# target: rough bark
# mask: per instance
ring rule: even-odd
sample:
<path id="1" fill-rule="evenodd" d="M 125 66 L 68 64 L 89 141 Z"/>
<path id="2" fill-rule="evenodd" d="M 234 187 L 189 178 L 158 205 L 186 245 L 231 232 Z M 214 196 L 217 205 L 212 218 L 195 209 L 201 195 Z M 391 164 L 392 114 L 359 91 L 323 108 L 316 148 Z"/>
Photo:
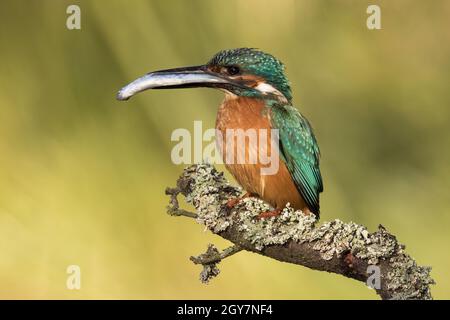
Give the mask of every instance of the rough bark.
<path id="1" fill-rule="evenodd" d="M 405 251 L 405 247 L 397 242 L 396 238 L 380 225 L 377 231 L 369 233 L 365 227 L 352 222 L 346 223 L 336 220 L 318 225 L 314 215 L 306 215 L 287 206 L 279 216 L 261 219 L 257 215 L 270 209 L 269 205 L 257 198 L 246 198 L 230 210 L 226 204 L 229 199 L 240 195 L 241 190 L 229 184 L 221 173 L 217 172 L 212 165 L 200 164 L 187 167 L 178 180 L 176 188 L 167 188 L 166 193 L 172 196 L 167 212 L 172 215 L 181 215 L 194 218 L 214 233 L 232 242 L 235 245 L 221 252 L 209 244 L 207 252 L 197 257 L 190 257 L 194 263 L 203 265 L 203 270 L 200 277 L 203 282 L 207 282 L 219 273 L 217 265 L 222 259 L 241 250 L 251 251 L 281 261 L 301 265 L 315 270 L 331 272 L 361 281 L 375 289 L 382 299 L 432 299 L 430 287 L 434 282 L 429 275 L 431 268 L 419 266 Z M 180 193 L 185 196 L 186 201 L 195 207 L 196 214 L 179 208 L 177 197 Z"/>

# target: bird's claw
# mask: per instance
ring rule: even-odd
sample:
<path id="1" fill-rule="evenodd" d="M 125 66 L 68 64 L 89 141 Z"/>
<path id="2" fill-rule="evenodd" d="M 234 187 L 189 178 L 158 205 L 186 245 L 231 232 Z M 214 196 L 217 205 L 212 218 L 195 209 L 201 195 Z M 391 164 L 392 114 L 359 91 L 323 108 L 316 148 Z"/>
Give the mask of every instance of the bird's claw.
<path id="1" fill-rule="evenodd" d="M 266 218 L 275 217 L 280 215 L 282 211 L 282 209 L 276 209 L 274 210 L 268 211 L 260 213 L 257 217 L 258 219 L 262 219 Z"/>
<path id="2" fill-rule="evenodd" d="M 246 192 L 243 196 L 229 199 L 226 204 L 227 208 L 230 209 L 234 208 L 237 204 L 244 199 L 252 196 L 252 194 L 248 192 Z"/>
<path id="3" fill-rule="evenodd" d="M 240 202 L 241 198 L 232 198 L 227 201 L 226 205 L 228 209 L 232 209 L 234 207 Z"/>

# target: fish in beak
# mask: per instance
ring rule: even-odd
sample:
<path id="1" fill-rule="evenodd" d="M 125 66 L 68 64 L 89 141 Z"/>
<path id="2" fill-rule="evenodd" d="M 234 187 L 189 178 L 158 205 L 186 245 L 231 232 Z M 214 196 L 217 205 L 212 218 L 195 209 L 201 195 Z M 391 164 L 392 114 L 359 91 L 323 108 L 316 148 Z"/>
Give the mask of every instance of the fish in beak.
<path id="1" fill-rule="evenodd" d="M 209 70 L 207 66 L 201 65 L 202 66 L 197 66 L 162 70 L 149 73 L 135 80 L 124 87 L 117 93 L 117 99 L 122 101 L 127 100 L 138 93 L 150 89 L 162 89 L 183 88 L 206 87 L 219 88 L 227 90 L 233 87 L 238 87 L 245 88 L 245 84 L 241 81 L 228 77 L 225 75 Z"/>

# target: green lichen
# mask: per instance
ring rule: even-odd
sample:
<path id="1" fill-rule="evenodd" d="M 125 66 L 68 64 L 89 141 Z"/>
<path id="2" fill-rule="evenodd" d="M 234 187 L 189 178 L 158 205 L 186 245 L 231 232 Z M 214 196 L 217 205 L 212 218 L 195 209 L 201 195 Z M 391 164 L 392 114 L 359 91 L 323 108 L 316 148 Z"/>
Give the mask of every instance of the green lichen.
<path id="1" fill-rule="evenodd" d="M 337 219 L 331 222 L 326 222 L 311 232 L 306 239 L 310 242 L 314 242 L 314 249 L 319 250 L 324 259 L 329 260 L 336 254 L 339 258 L 345 253 L 351 252 L 356 257 L 367 260 L 368 264 L 377 264 L 380 258 L 385 258 L 389 257 L 394 253 L 397 243 L 395 239 L 381 227 L 379 232 L 370 234 L 365 227 L 352 222 L 345 223 Z"/>
<path id="2" fill-rule="evenodd" d="M 435 284 L 434 280 L 430 277 L 431 267 L 423 267 L 416 264 L 415 260 L 405 253 L 404 253 L 402 248 L 398 253 L 389 260 L 390 264 L 392 267 L 387 275 L 387 289 L 392 292 L 392 299 L 402 300 L 411 299 L 432 299 L 430 288 L 430 285 Z"/>
<path id="3" fill-rule="evenodd" d="M 202 265 L 203 267 L 199 277 L 201 282 L 205 284 L 208 284 L 210 280 L 218 276 L 220 272 L 219 268 L 217 266 L 218 262 L 210 262 L 212 263 L 207 263 Z M 220 254 L 218 250 L 214 245 L 210 244 L 208 246 L 207 252 L 200 256 L 201 257 L 208 257 Z"/>
<path id="4" fill-rule="evenodd" d="M 404 247 L 397 242 L 396 238 L 387 232 L 381 225 L 376 232 L 370 233 L 365 227 L 352 222 L 345 223 L 338 219 L 315 226 L 316 220 L 315 215 L 305 215 L 299 210 L 295 211 L 289 204 L 284 208 L 279 216 L 262 219 L 258 217 L 261 213 L 273 209 L 261 199 L 253 198 L 244 199 L 230 211 L 224 204 L 231 198 L 238 196 L 242 191 L 238 188 L 231 186 L 221 173 L 217 172 L 210 164 L 202 164 L 192 166 L 186 169 L 182 177 L 182 181 L 189 181 L 189 191 L 186 195 L 186 200 L 194 205 L 198 213 L 197 221 L 205 226 L 214 233 L 220 233 L 233 225 L 237 227 L 243 238 L 253 244 L 256 250 L 261 250 L 270 245 L 281 245 L 291 241 L 311 244 L 314 250 L 318 251 L 323 260 L 330 260 L 334 257 L 341 257 L 345 254 L 351 253 L 355 257 L 366 261 L 368 265 L 379 265 L 381 261 L 388 261 L 391 267 L 387 275 L 383 280 L 387 282 L 386 287 L 395 299 L 431 299 L 429 285 L 434 283 L 429 274 L 431 269 L 427 267 L 419 267 L 411 257 L 404 253 Z M 205 270 L 209 273 L 214 270 Z"/>
<path id="5" fill-rule="evenodd" d="M 238 212 L 238 230 L 242 231 L 244 238 L 252 243 L 257 250 L 261 250 L 265 247 L 271 245 L 281 245 L 290 240 L 300 241 L 313 227 L 316 220 L 315 215 L 305 215 L 300 211 L 296 211 L 288 204 L 282 211 L 280 215 L 276 217 L 266 218 L 262 219 L 258 217 L 259 214 L 273 209 L 266 203 L 260 199 L 252 198 L 245 198 L 236 209 Z"/>
<path id="6" fill-rule="evenodd" d="M 189 187 L 190 191 L 186 196 L 186 201 L 194 205 L 198 213 L 197 221 L 205 226 L 214 233 L 218 233 L 225 230 L 231 223 L 226 211 L 222 209 L 224 204 L 230 197 L 236 197 L 241 193 L 241 189 L 231 186 L 228 181 L 224 178 L 223 174 L 215 170 L 214 167 L 208 164 L 200 164 L 187 167 L 183 173 L 184 181 L 189 181 Z"/>

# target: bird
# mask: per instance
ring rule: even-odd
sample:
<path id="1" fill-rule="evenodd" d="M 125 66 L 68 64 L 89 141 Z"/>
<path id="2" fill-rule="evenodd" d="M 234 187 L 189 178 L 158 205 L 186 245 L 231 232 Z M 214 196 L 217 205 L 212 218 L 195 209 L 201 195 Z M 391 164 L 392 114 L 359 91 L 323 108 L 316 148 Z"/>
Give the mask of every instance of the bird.
<path id="1" fill-rule="evenodd" d="M 293 98 L 290 83 L 285 74 L 285 65 L 272 55 L 256 48 L 238 48 L 219 51 L 205 64 L 150 72 L 128 84 L 118 91 L 116 98 L 121 101 L 127 100 L 138 93 L 150 89 L 162 89 L 206 87 L 222 90 L 226 95 L 218 109 L 216 121 L 216 131 L 225 137 L 228 130 L 264 130 L 269 133 L 268 143 L 263 144 L 262 140 L 236 145 L 237 136 L 233 137 L 234 146 L 243 148 L 243 153 L 237 156 L 232 148 L 224 147 L 224 141 L 218 143 L 226 168 L 246 191 L 243 196 L 229 200 L 227 205 L 231 208 L 247 197 L 257 197 L 269 203 L 273 210 L 261 213 L 260 218 L 266 218 L 279 215 L 287 204 L 306 215 L 314 214 L 318 219 L 320 214 L 319 196 L 323 189 L 323 182 L 319 166 L 320 154 L 318 143 L 310 123 L 292 103 Z M 266 166 L 260 158 L 255 161 L 245 161 L 262 150 L 270 154 L 272 149 L 278 163 L 277 171 L 271 174 L 263 174 L 261 169 Z"/>

